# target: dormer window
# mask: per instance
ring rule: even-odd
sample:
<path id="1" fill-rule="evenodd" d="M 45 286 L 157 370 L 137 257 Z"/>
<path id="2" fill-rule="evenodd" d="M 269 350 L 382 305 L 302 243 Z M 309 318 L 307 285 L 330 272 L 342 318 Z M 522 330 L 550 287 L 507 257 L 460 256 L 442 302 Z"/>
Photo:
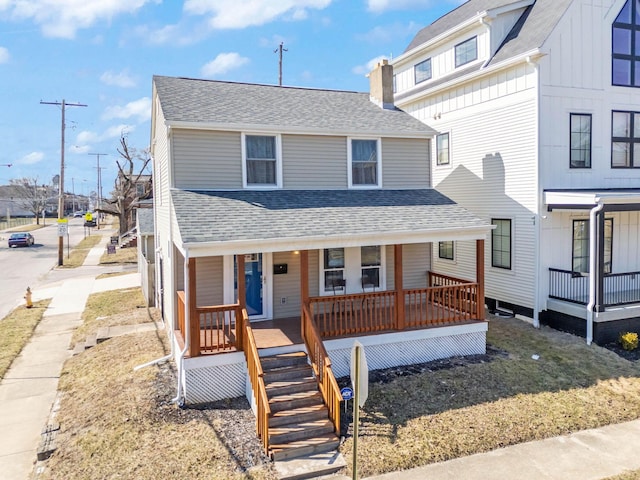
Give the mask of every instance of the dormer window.
<path id="1" fill-rule="evenodd" d="M 636 87 L 640 86 L 640 10 L 636 1 L 628 0 L 614 21 L 612 27 L 612 84 L 620 86 L 629 86 Z"/>
<path id="2" fill-rule="evenodd" d="M 456 68 L 471 62 L 477 59 L 477 37 L 474 37 L 463 42 L 455 46 L 455 66 Z"/>
<path id="3" fill-rule="evenodd" d="M 419 63 L 414 66 L 414 79 L 416 85 L 424 81 L 428 80 L 432 78 L 431 60 L 430 58 L 426 60 Z"/>

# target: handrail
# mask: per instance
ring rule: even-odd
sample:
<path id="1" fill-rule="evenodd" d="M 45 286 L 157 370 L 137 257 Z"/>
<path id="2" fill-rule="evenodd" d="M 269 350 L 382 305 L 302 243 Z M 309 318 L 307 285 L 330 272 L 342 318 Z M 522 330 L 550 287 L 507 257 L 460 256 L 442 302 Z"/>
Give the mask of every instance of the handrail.
<path id="1" fill-rule="evenodd" d="M 466 284 L 470 282 L 467 280 L 455 277 L 434 272 L 428 270 L 428 281 L 427 286 L 429 287 L 448 286 L 453 285 Z"/>
<path id="2" fill-rule="evenodd" d="M 477 305 L 478 283 L 463 283 L 423 289 L 407 289 L 403 292 L 405 300 L 406 325 L 412 327 L 419 327 L 440 325 L 464 322 L 477 319 Z"/>
<path id="3" fill-rule="evenodd" d="M 232 351 L 235 347 L 238 351 L 242 349 L 242 343 L 240 343 L 242 335 L 241 329 L 238 329 L 237 324 L 240 313 L 240 308 L 239 304 L 231 304 L 229 305 L 207 306 L 200 306 L 196 307 L 195 316 L 191 321 L 199 322 L 198 330 L 201 332 L 200 353 L 214 353 L 226 351 Z"/>
<path id="4" fill-rule="evenodd" d="M 186 338 L 185 323 L 185 307 L 186 303 L 185 296 L 185 291 L 177 291 L 177 298 L 178 306 L 177 304 L 178 316 L 178 328 L 182 336 L 182 338 Z"/>
<path id="5" fill-rule="evenodd" d="M 305 342 L 311 363 L 322 398 L 329 411 L 329 418 L 333 423 L 336 434 L 340 435 L 340 403 L 342 399 L 339 387 L 332 370 L 330 359 L 323 343 L 317 327 L 310 312 L 309 305 L 303 305 L 302 310 L 302 335 Z"/>
<path id="6" fill-rule="evenodd" d="M 243 338 L 244 343 L 243 347 L 252 388 L 253 396 L 256 403 L 256 428 L 258 437 L 261 439 L 266 454 L 268 455 L 269 447 L 269 419 L 271 414 L 264 381 L 264 373 L 261 364 L 255 339 L 248 317 L 247 309 L 242 309 L 239 319 L 241 327 L 245 334 Z"/>

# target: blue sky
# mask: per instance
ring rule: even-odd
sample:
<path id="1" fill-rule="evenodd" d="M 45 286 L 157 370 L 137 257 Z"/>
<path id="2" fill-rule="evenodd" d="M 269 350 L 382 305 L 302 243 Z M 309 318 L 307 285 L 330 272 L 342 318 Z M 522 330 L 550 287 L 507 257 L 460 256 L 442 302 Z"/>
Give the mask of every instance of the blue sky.
<path id="1" fill-rule="evenodd" d="M 0 186 L 20 177 L 35 177 L 45 185 L 60 171 L 61 108 L 39 102 L 81 103 L 88 107 L 66 107 L 65 154 L 65 191 L 86 194 L 97 189 L 97 153 L 106 154 L 100 157 L 103 195 L 109 196 L 115 178 L 120 134 L 126 132 L 131 147 L 142 150 L 149 144 L 151 83 L 153 74 L 268 84 L 278 84 L 278 46 L 284 42 L 283 85 L 362 91 L 369 90 L 366 74 L 378 59 L 400 55 L 418 30 L 460 4 L 461 0 L 54 0 L 0 0 L 0 94 L 2 98 L 0 130 L 3 134 L 3 147 L 0 156 Z"/>

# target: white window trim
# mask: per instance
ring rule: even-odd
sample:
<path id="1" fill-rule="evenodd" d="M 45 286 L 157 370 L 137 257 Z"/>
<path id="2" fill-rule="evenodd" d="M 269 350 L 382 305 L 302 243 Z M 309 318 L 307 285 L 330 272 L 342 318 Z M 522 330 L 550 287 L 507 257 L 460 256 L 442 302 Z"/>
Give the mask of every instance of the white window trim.
<path id="1" fill-rule="evenodd" d="M 382 187 L 382 157 L 381 138 L 369 137 L 347 137 L 347 144 L 348 166 L 347 170 L 348 182 L 348 188 L 359 189 L 377 189 Z M 377 181 L 375 185 L 354 185 L 352 177 L 352 140 L 375 140 L 376 142 L 377 155 L 376 178 Z"/>
<path id="2" fill-rule="evenodd" d="M 241 132 L 241 139 L 242 171 L 242 180 L 244 189 L 267 189 L 282 188 L 283 183 L 282 164 L 282 143 L 281 134 L 258 132 Z M 276 149 L 276 184 L 248 184 L 247 180 L 246 135 L 251 136 L 268 136 L 275 137 Z"/>
<path id="3" fill-rule="evenodd" d="M 363 293 L 362 287 L 360 281 L 354 282 L 355 278 L 361 279 L 362 268 L 360 252 L 361 246 L 356 247 L 335 247 L 338 248 L 344 248 L 345 252 L 345 265 L 343 269 L 346 282 L 346 286 L 344 290 L 336 291 L 336 295 Z M 324 260 L 324 249 L 318 250 L 319 266 L 318 270 L 319 276 L 318 292 L 319 296 L 334 296 L 333 291 L 325 291 L 325 286 L 324 281 L 325 277 Z M 386 266 L 386 247 L 379 244 L 381 257 L 379 280 L 381 285 L 375 289 L 376 293 L 387 289 L 386 282 L 387 275 Z M 374 291 L 374 288 L 366 288 L 363 292 L 368 293 Z M 353 288 L 354 283 L 358 286 Z"/>

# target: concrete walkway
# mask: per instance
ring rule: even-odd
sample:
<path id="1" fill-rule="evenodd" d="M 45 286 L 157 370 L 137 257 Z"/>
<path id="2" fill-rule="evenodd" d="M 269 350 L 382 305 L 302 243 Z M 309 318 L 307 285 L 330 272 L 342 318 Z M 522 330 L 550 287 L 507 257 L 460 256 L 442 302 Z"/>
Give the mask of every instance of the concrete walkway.
<path id="1" fill-rule="evenodd" d="M 56 396 L 59 377 L 64 363 L 71 355 L 70 344 L 73 331 L 81 322 L 81 316 L 89 295 L 95 292 L 140 286 L 139 273 L 135 273 L 96 280 L 96 274 L 114 270 L 104 267 L 96 268 L 108 242 L 112 230 L 104 230 L 102 242 L 90 251 L 83 266 L 74 270 L 75 276 L 48 285 L 33 292 L 33 300 L 52 299 L 30 341 L 16 359 L 0 384 L 0 480 L 29 480 L 35 462 L 42 431 L 48 421 Z"/>

